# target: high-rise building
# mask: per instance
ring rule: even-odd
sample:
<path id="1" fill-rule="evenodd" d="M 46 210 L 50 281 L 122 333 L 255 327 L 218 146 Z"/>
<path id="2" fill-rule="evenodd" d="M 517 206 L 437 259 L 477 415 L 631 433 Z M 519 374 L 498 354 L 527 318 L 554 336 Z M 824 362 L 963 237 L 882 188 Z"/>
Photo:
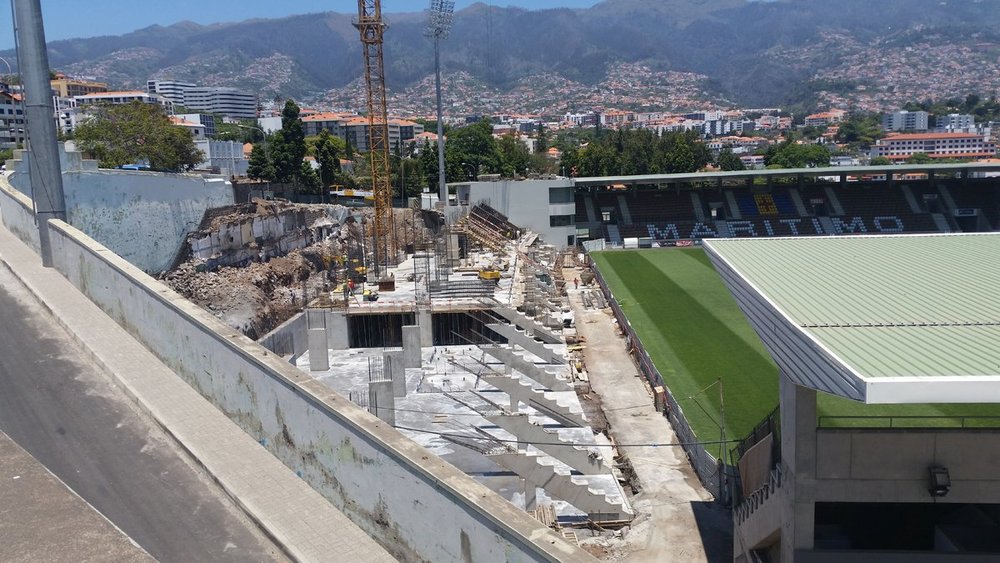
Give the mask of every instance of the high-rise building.
<path id="1" fill-rule="evenodd" d="M 184 94 L 184 107 L 195 112 L 210 113 L 227 117 L 241 119 L 255 119 L 257 115 L 257 99 L 255 94 L 242 91 L 234 88 L 214 87 L 193 87 L 187 89 Z"/>

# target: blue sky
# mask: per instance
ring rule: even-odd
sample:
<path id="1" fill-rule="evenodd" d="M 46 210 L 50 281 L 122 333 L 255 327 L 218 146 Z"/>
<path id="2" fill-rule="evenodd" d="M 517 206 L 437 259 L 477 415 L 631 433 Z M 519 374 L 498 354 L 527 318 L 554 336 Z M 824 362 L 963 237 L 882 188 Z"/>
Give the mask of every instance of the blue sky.
<path id="1" fill-rule="evenodd" d="M 174 0 L 168 2 L 148 2 L 132 0 L 101 0 L 89 4 L 90 8 L 81 11 L 78 0 L 41 0 L 47 40 L 122 34 L 155 24 L 167 25 L 188 19 L 203 24 L 237 21 L 256 17 L 272 18 L 298 14 L 331 11 L 354 13 L 358 9 L 356 0 Z M 498 0 L 491 3 L 497 6 L 518 6 L 535 9 L 559 7 L 590 7 L 599 0 Z M 8 49 L 14 45 L 9 2 L 0 2 L 0 49 Z M 382 0 L 384 12 L 420 11 L 429 5 L 429 0 Z M 456 0 L 456 8 L 460 9 L 472 4 L 473 0 Z"/>

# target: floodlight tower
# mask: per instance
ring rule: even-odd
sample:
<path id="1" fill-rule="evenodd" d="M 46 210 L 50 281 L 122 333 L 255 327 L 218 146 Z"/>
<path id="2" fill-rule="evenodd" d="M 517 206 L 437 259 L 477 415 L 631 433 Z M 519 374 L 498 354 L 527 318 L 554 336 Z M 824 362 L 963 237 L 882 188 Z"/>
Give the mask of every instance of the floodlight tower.
<path id="1" fill-rule="evenodd" d="M 388 269 L 390 257 L 395 251 L 395 241 L 391 240 L 392 210 L 392 196 L 386 92 L 383 57 L 383 39 L 385 24 L 382 18 L 380 0 L 358 0 L 358 18 L 354 25 L 359 30 L 365 62 L 369 139 L 369 152 L 375 212 L 374 230 L 374 261 L 376 276 L 380 273 L 379 267 L 383 262 Z"/>
<path id="2" fill-rule="evenodd" d="M 448 201 L 448 194 L 446 182 L 443 126 L 442 97 L 440 59 L 440 41 L 448 36 L 453 21 L 454 1 L 450 0 L 431 0 L 431 5 L 429 11 L 429 20 L 425 35 L 434 40 L 437 123 L 439 179 L 439 200 L 446 205 Z"/>

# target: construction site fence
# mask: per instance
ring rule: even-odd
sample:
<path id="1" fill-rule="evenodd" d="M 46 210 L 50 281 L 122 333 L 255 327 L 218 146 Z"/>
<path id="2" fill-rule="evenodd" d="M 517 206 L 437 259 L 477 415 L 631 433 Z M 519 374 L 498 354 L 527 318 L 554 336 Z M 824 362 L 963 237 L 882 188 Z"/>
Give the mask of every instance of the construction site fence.
<path id="1" fill-rule="evenodd" d="M 593 267 L 595 278 L 610 306 L 626 341 L 627 348 L 640 373 L 653 389 L 662 388 L 664 393 L 664 405 L 661 412 L 667 417 L 673 427 L 678 440 L 681 444 L 702 484 L 713 494 L 718 502 L 728 505 L 731 500 L 730 489 L 728 485 L 735 473 L 732 466 L 727 465 L 706 450 L 706 446 L 699 443 L 699 439 L 692 429 L 684 414 L 683 410 L 650 357 L 596 264 Z"/>

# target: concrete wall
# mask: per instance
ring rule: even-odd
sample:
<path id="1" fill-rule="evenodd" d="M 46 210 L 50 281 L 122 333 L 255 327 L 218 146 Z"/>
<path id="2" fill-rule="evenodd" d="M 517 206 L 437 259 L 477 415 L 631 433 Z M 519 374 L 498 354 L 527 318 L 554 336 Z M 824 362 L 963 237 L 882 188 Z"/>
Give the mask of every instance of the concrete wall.
<path id="1" fill-rule="evenodd" d="M 137 171 L 97 169 L 94 161 L 83 160 L 77 152 L 63 150 L 61 155 L 68 222 L 144 271 L 154 273 L 168 269 L 189 232 L 196 230 L 206 209 L 233 204 L 232 186 L 222 177 Z M 25 151 L 17 151 L 24 159 L 15 161 L 16 168 L 10 179 L 11 184 L 21 192 L 30 195 L 30 184 L 26 170 L 30 154 Z"/>
<path id="2" fill-rule="evenodd" d="M 6 228 L 38 253 L 40 248 L 38 228 L 34 221 L 33 203 L 30 198 L 15 190 L 7 189 L 0 189 L 0 215 Z"/>
<path id="3" fill-rule="evenodd" d="M 948 468 L 952 483 L 949 494 L 934 500 L 939 503 L 1000 503 L 1000 431 L 983 429 L 912 430 L 837 429 L 820 428 L 816 431 L 815 502 L 928 502 L 929 467 L 937 465 Z"/>
<path id="4" fill-rule="evenodd" d="M 492 182 L 475 182 L 458 186 L 459 202 L 467 196 L 469 206 L 484 202 L 508 217 L 513 224 L 539 234 L 545 242 L 561 249 L 566 249 L 568 237 L 576 234 L 576 225 L 556 227 L 550 226 L 550 215 L 575 215 L 575 203 L 572 199 L 567 203 L 550 205 L 549 188 L 558 187 L 573 187 L 572 182 L 568 178 L 556 180 L 525 180 L 521 181 L 507 180 Z"/>
<path id="5" fill-rule="evenodd" d="M 291 357 L 291 364 L 308 349 L 307 326 L 306 313 L 299 313 L 262 337 L 257 341 L 260 345 L 281 357 Z"/>
<path id="6" fill-rule="evenodd" d="M 149 348 L 171 368 L 401 560 L 414 561 L 494 561 L 593 560 L 586 552 L 569 544 L 499 496 L 342 397 L 206 313 L 71 226 L 59 221 L 52 222 L 52 241 L 55 267 L 96 304 Z"/>

